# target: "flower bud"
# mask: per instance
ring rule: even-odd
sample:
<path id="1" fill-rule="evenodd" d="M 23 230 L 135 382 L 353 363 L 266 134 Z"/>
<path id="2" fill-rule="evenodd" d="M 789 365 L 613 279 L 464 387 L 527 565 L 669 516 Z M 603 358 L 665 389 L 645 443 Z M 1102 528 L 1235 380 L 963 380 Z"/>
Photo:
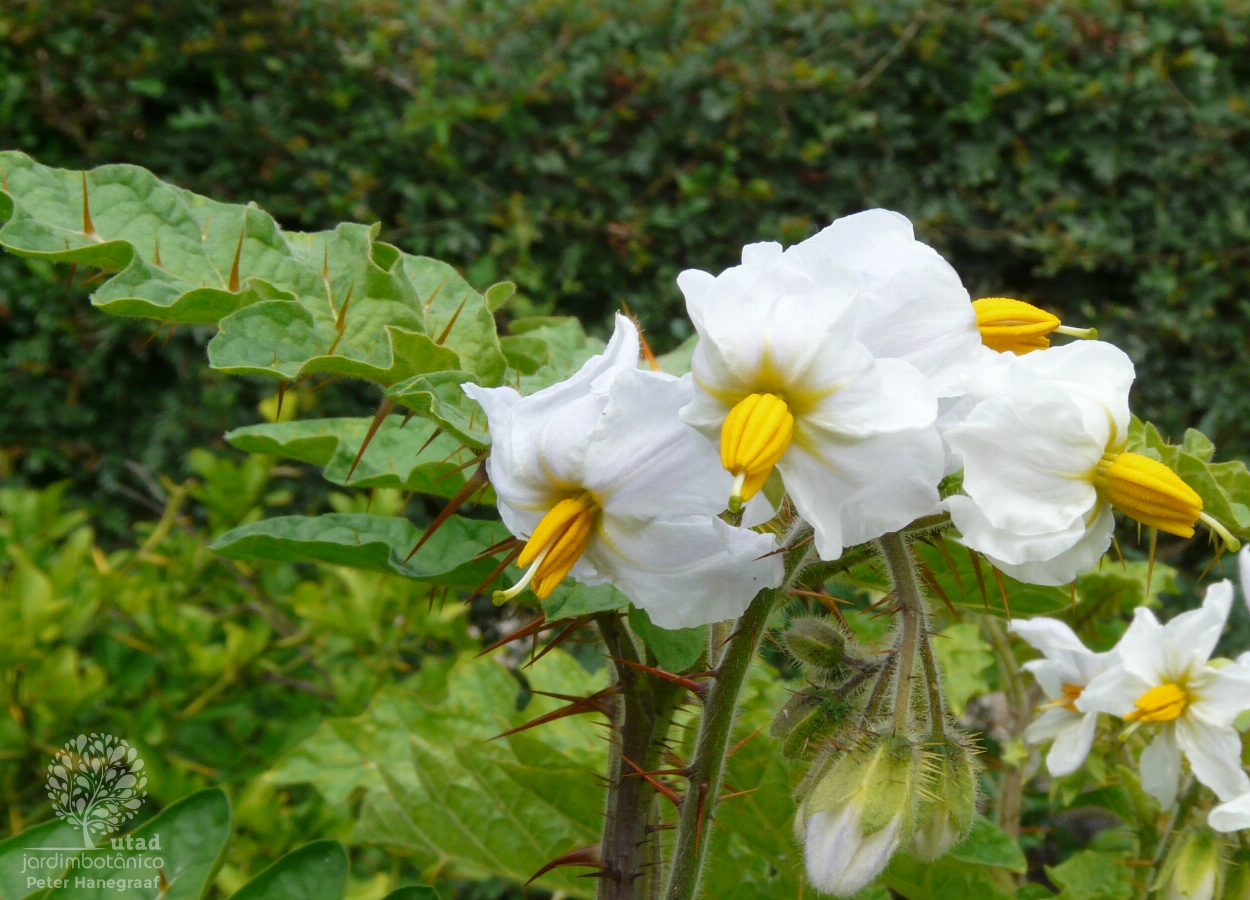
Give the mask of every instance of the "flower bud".
<path id="1" fill-rule="evenodd" d="M 1208 828 L 1200 828 L 1192 831 L 1180 840 L 1170 853 L 1154 885 L 1160 900 L 1213 900 L 1218 896 L 1222 879 L 1222 863 L 1219 837 Z"/>
<path id="2" fill-rule="evenodd" d="M 811 617 L 792 619 L 783 637 L 786 646 L 797 660 L 822 670 L 835 670 L 841 668 L 845 655 L 845 637 L 838 627 L 827 619 Z"/>
<path id="3" fill-rule="evenodd" d="M 925 782 L 924 767 L 915 746 L 906 738 L 871 736 L 851 751 L 834 753 L 814 769 L 796 817 L 796 837 L 803 842 L 808 879 L 821 892 L 843 897 L 852 896 L 877 877 L 903 842 L 914 833 L 918 800 Z"/>
<path id="4" fill-rule="evenodd" d="M 927 791 L 928 795 L 921 803 L 917 818 L 919 825 L 907 849 L 911 855 L 927 860 L 937 859 L 965 837 L 970 829 L 976 810 L 977 786 L 977 766 L 970 751 L 957 741 L 949 739 L 931 751 L 932 781 Z"/>
<path id="5" fill-rule="evenodd" d="M 1228 868 L 1222 900 L 1250 900 L 1250 851 L 1240 850 L 1233 856 Z"/>
<path id="6" fill-rule="evenodd" d="M 803 719 L 792 726 L 782 748 L 782 754 L 785 758 L 796 759 L 808 758 L 823 750 L 855 709 L 846 699 L 830 693 L 821 692 L 814 705 Z"/>

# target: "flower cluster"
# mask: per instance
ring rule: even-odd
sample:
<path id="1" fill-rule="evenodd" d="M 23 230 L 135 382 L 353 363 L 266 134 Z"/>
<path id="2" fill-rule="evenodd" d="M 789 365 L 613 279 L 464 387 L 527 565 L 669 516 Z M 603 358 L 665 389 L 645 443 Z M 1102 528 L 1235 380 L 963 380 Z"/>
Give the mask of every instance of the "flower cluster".
<path id="1" fill-rule="evenodd" d="M 1111 544 L 1116 510 L 1146 527 L 1189 538 L 1200 521 L 1235 548 L 1235 538 L 1204 510 L 1201 496 L 1160 460 L 1129 450 L 1133 364 L 1123 352 L 1027 303 L 999 296 L 973 301 L 954 270 L 895 212 L 873 210 L 843 218 L 800 244 L 755 243 L 743 248 L 740 264 L 716 274 L 690 269 L 677 278 L 698 338 L 689 374 L 678 377 L 639 368 L 640 338 L 631 320 L 619 315 L 608 348 L 566 381 L 526 397 L 509 387 L 463 387 L 485 410 L 493 443 L 487 467 L 505 524 L 523 544 L 515 560 L 525 574 L 495 600 L 506 602 L 526 589 L 545 599 L 568 575 L 585 584 L 611 583 L 663 628 L 697 626 L 739 617 L 761 590 L 780 588 L 810 559 L 790 554 L 807 541 L 821 560 L 836 561 L 851 546 L 898 538 L 894 573 L 911 571 L 904 529 L 918 520 L 953 523 L 966 545 L 1018 580 L 1047 585 L 1065 584 L 1095 565 Z M 905 844 L 922 857 L 940 854 L 968 829 L 976 800 L 975 770 L 963 741 L 944 730 L 940 700 L 925 727 L 909 716 L 911 668 L 925 661 L 924 606 L 920 602 L 887 665 L 856 662 L 820 624 L 793 638 L 808 650 L 837 646 L 838 661 L 783 711 L 775 728 L 793 755 L 814 760 L 796 824 L 813 884 L 843 896 L 859 889 Z M 1226 816 L 1250 816 L 1250 785 L 1235 758 L 1241 744 L 1230 725 L 1250 687 L 1250 665 L 1214 666 L 1209 659 L 1228 611 L 1232 588 L 1216 585 L 1202 608 L 1163 626 L 1143 608 L 1115 651 L 1092 654 L 1066 625 L 1048 618 L 1015 623 L 1016 632 L 1044 655 L 1030 664 L 1049 701 L 1025 737 L 1052 744 L 1047 763 L 1058 776 L 1075 771 L 1088 753 L 1104 712 L 1153 739 L 1140 758 L 1145 787 L 1167 806 L 1176 794 L 1181 755 L 1229 806 Z M 888 726 L 873 719 L 882 691 L 866 702 L 858 693 L 871 671 L 879 685 L 894 684 L 896 716 Z M 861 721 L 850 753 L 829 749 L 852 711 Z M 869 785 L 882 781 L 911 785 L 901 806 Z M 920 803 L 941 782 L 960 803 Z M 943 479 L 961 471 L 961 487 L 943 497 Z M 1082 339 L 1051 348 L 1054 333 Z M 937 682 L 930 654 L 924 677 Z M 932 728 L 923 747 L 918 727 Z"/>

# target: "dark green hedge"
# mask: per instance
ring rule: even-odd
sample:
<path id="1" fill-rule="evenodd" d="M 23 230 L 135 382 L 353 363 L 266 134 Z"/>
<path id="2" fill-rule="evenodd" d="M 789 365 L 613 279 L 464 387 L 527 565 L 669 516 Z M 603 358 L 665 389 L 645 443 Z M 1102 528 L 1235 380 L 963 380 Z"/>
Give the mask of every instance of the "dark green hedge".
<path id="1" fill-rule="evenodd" d="M 1075 324 L 1094 324 L 1133 355 L 1139 367 L 1138 409 L 1173 433 L 1192 423 L 1239 453 L 1250 449 L 1250 9 L 1244 2 L 823 2 L 819 0 L 392 0 L 99 3 L 88 0 L 27 0 L 0 13 L 0 142 L 62 166 L 134 161 L 200 192 L 259 202 L 291 227 L 323 227 L 342 218 L 382 221 L 388 240 L 462 264 L 476 283 L 511 277 L 523 287 L 522 309 L 560 309 L 600 321 L 624 301 L 643 318 L 661 347 L 686 334 L 673 277 L 682 267 L 730 265 L 741 243 L 764 238 L 799 240 L 834 217 L 877 204 L 901 210 L 953 261 L 976 296 L 1008 292 L 1051 306 Z M 173 372 L 199 365 L 194 335 L 137 351 L 150 326 L 124 326 L 81 311 L 84 299 L 9 260 L 0 268 L 0 353 L 9 389 L 0 396 L 0 444 L 46 449 L 14 456 L 21 471 L 41 479 L 144 454 L 157 467 L 235 417 L 229 405 L 254 390 L 200 381 L 177 387 Z"/>

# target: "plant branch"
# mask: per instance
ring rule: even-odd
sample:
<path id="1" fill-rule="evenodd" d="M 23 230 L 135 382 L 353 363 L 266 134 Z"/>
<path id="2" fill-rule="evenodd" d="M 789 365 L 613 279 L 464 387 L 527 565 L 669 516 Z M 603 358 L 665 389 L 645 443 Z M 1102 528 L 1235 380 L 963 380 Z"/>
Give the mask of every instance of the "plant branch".
<path id="1" fill-rule="evenodd" d="M 935 742 L 945 741 L 946 712 L 944 699 L 931 641 L 927 629 L 921 628 L 919 649 L 929 697 L 931 717 L 931 736 Z"/>
<path id="2" fill-rule="evenodd" d="M 911 707 L 913 669 L 921 632 L 925 625 L 925 602 L 905 538 L 899 533 L 890 533 L 880 537 L 879 542 L 899 600 L 901 619 L 901 630 L 894 654 L 897 686 L 893 716 L 893 729 L 896 734 L 905 734 Z"/>

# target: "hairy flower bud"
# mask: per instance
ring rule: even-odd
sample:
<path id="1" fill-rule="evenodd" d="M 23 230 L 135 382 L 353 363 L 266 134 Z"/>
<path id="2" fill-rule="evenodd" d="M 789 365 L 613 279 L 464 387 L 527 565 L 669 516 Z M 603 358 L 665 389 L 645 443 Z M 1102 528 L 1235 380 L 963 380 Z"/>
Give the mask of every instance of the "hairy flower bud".
<path id="1" fill-rule="evenodd" d="M 880 874 L 899 847 L 914 834 L 919 797 L 927 776 L 916 746 L 905 738 L 872 736 L 850 751 L 834 753 L 814 769 L 796 815 L 796 837 L 804 843 L 808 879 L 821 892 L 843 897 L 855 894 Z"/>
<path id="2" fill-rule="evenodd" d="M 826 619 L 814 617 L 792 619 L 783 637 L 786 646 L 796 659 L 820 670 L 836 670 L 840 668 L 845 656 L 845 637 L 840 629 L 832 622 Z"/>
<path id="3" fill-rule="evenodd" d="M 1220 840 L 1214 832 L 1206 828 L 1192 830 L 1178 842 L 1169 855 L 1154 886 L 1161 900 L 1212 900 L 1219 895 L 1223 865 Z"/>
<path id="4" fill-rule="evenodd" d="M 918 815 L 918 827 L 907 849 L 911 855 L 928 860 L 937 859 L 965 837 L 971 827 L 976 810 L 977 786 L 977 766 L 971 752 L 957 741 L 949 739 L 929 751 L 932 755 L 932 780 L 927 790 L 928 796 L 922 801 Z"/>
<path id="5" fill-rule="evenodd" d="M 1228 867 L 1222 900 L 1250 900 L 1250 852 L 1243 849 L 1236 852 L 1231 860 Z"/>
<path id="6" fill-rule="evenodd" d="M 782 747 L 782 755 L 787 758 L 806 759 L 825 749 L 830 741 L 846 721 L 853 711 L 853 706 L 843 698 L 833 694 L 822 692 L 806 716 L 792 727 Z"/>

